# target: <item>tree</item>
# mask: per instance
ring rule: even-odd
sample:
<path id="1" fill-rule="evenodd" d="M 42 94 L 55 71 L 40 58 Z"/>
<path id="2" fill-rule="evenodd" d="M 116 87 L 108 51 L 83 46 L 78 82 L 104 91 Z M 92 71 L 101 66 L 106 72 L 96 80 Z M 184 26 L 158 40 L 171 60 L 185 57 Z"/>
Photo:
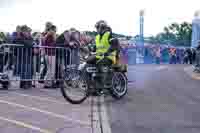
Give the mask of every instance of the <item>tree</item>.
<path id="1" fill-rule="evenodd" d="M 153 44 L 159 43 L 159 40 L 155 37 L 153 36 L 149 36 L 151 37 L 148 37 L 146 42 Z"/>
<path id="2" fill-rule="evenodd" d="M 154 37 L 149 37 L 149 42 L 151 43 L 170 44 L 178 46 L 190 46 L 191 39 L 192 33 L 192 24 L 191 24 L 187 22 L 184 22 L 180 24 L 176 23 L 173 23 L 169 25 L 164 27 L 163 32 L 162 32 L 158 34 Z"/>
<path id="3" fill-rule="evenodd" d="M 181 46 L 179 45 L 186 46 L 190 45 L 192 33 L 192 24 L 191 24 L 187 22 L 184 22 L 180 24 L 176 23 L 173 23 L 167 27 L 164 28 L 164 33 L 169 35 L 169 40 L 173 39 L 171 38 L 176 39 L 172 41 L 175 41 L 175 44 Z"/>

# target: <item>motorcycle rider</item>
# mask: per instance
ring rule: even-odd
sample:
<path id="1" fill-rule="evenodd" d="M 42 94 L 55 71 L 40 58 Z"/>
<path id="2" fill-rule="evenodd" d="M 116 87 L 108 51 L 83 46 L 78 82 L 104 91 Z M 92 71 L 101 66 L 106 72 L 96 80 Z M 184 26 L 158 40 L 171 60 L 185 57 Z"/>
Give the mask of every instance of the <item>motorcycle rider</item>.
<path id="1" fill-rule="evenodd" d="M 103 56 L 106 56 L 104 60 L 103 59 L 103 64 L 109 65 L 116 64 L 118 56 L 119 47 L 119 43 L 117 39 L 113 38 L 112 37 L 112 30 L 107 24 L 104 20 L 99 20 L 95 25 L 95 27 L 97 31 L 97 35 L 95 41 L 95 49 L 96 55 L 91 56 L 87 59 L 87 63 L 90 64 L 96 64 L 98 60 L 102 59 Z"/>
<path id="2" fill-rule="evenodd" d="M 96 30 L 97 28 L 97 35 L 96 35 L 94 52 L 96 52 L 96 55 L 91 55 L 87 60 L 87 64 L 97 64 L 97 61 L 101 60 L 101 65 L 105 65 L 109 66 L 113 64 L 117 64 L 118 57 L 119 53 L 119 44 L 118 39 L 114 38 L 112 38 L 112 29 L 108 26 L 106 22 L 102 20 L 99 20 L 95 25 Z M 110 86 L 111 82 L 111 78 L 108 73 L 105 73 L 102 81 L 104 85 L 104 87 L 109 86 Z M 102 61 L 101 59 L 104 57 L 104 58 Z"/>

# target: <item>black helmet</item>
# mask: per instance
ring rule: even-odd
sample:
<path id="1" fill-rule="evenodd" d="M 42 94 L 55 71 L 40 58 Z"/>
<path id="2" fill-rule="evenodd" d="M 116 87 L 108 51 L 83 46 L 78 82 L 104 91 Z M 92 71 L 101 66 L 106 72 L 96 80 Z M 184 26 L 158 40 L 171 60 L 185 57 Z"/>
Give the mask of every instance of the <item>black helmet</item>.
<path id="1" fill-rule="evenodd" d="M 99 29 L 97 28 L 107 27 L 108 26 L 106 21 L 102 20 L 101 20 L 97 22 L 96 21 L 95 28 L 96 28 Z"/>

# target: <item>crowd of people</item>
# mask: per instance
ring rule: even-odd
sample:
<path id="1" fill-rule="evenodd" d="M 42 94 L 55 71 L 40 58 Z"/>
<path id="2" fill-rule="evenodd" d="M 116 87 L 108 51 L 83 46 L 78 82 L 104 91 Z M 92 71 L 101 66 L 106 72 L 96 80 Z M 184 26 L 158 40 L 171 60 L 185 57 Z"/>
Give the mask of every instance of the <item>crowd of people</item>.
<path id="1" fill-rule="evenodd" d="M 33 85 L 31 80 L 36 73 L 40 73 L 40 83 L 44 83 L 44 88 L 55 88 L 60 84 L 57 82 L 46 82 L 50 79 L 59 79 L 61 74 L 60 69 L 60 64 L 63 63 L 67 64 L 74 63 L 72 64 L 78 63 L 78 52 L 77 49 L 82 45 L 86 45 L 90 43 L 93 43 L 94 39 L 90 36 L 73 28 L 66 30 L 60 35 L 57 34 L 57 28 L 52 22 L 47 22 L 45 25 L 45 29 L 43 33 L 37 32 L 32 33 L 31 28 L 26 25 L 18 26 L 16 27 L 16 31 L 10 35 L 6 35 L 1 32 L 1 37 L 0 44 L 6 44 L 4 43 L 13 44 L 17 45 L 8 45 L 10 52 L 5 52 L 5 46 L 1 48 L 0 61 L 0 71 L 3 72 L 6 64 L 8 64 L 6 69 L 12 69 L 15 76 L 19 76 L 21 78 L 20 87 L 26 89 Z M 77 57 L 72 60 L 71 61 L 70 56 Z M 69 51 L 73 49 L 73 53 Z"/>
<path id="2" fill-rule="evenodd" d="M 160 46 L 155 45 L 153 46 L 149 46 L 145 47 L 144 52 L 144 63 L 146 64 L 150 64 L 154 63 L 158 64 L 162 63 L 169 64 L 195 64 L 196 62 L 196 53 L 198 49 L 192 48 L 178 48 L 174 47 Z"/>

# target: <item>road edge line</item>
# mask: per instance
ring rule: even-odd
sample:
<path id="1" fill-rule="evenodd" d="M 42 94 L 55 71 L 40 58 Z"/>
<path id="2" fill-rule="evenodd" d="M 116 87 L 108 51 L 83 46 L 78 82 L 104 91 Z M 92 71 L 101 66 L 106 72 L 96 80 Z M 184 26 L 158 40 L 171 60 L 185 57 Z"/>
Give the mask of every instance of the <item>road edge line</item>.
<path id="1" fill-rule="evenodd" d="M 30 124 L 29 124 L 19 121 L 6 118 L 0 116 L 0 120 L 8 122 L 16 125 L 19 126 L 26 128 L 31 129 L 35 131 L 38 131 L 42 133 L 54 133 L 45 129 L 40 129 L 42 128 L 34 126 Z"/>
<path id="2" fill-rule="evenodd" d="M 10 92 L 13 94 L 20 96 L 27 97 L 31 99 L 34 99 L 42 101 L 51 102 L 64 105 L 69 105 L 67 102 L 63 102 L 58 100 L 54 100 L 53 98 L 47 97 L 44 98 L 44 97 L 35 96 L 36 95 L 32 96 L 34 95 L 24 94 L 23 94 L 16 92 Z"/>
<path id="3" fill-rule="evenodd" d="M 47 111 L 34 107 L 25 106 L 25 105 L 12 102 L 0 99 L 0 103 L 6 104 L 8 105 L 17 107 L 22 108 L 28 110 L 39 112 L 45 114 L 49 116 L 54 117 L 65 120 L 69 121 L 82 125 L 90 126 L 90 123 L 84 122 L 79 120 L 75 120 L 67 116 L 59 114 L 52 112 Z"/>

